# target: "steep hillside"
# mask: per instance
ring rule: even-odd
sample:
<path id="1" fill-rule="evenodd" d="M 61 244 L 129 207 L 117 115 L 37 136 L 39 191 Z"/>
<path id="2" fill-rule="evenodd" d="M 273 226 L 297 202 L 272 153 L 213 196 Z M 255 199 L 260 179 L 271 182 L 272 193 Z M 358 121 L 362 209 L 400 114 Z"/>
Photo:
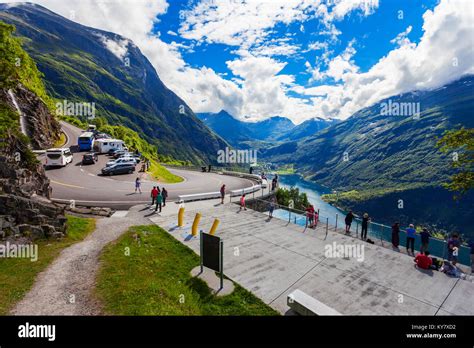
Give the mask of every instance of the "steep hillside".
<path id="1" fill-rule="evenodd" d="M 97 116 L 103 116 L 112 124 L 122 124 L 140 133 L 151 143 L 157 145 L 159 153 L 194 162 L 206 162 L 216 158 L 218 150 L 225 147 L 225 142 L 211 131 L 198 119 L 184 101 L 171 91 L 162 83 L 153 67 L 147 59 L 133 43 L 119 35 L 83 26 L 58 15 L 38 5 L 24 3 L 14 6 L 0 5 L 0 19 L 17 27 L 17 34 L 24 40 L 24 48 L 36 61 L 39 69 L 44 73 L 48 92 L 57 100 L 84 103 L 95 103 Z"/>
<path id="2" fill-rule="evenodd" d="M 19 241 L 18 237 L 22 236 L 30 239 L 61 236 L 65 231 L 65 224 L 64 209 L 56 206 L 49 201 L 50 187 L 42 166 L 31 151 L 30 146 L 36 147 L 49 146 L 58 138 L 59 125 L 46 105 L 50 100 L 47 95 L 41 80 L 41 76 L 33 61 L 22 48 L 19 42 L 12 37 L 13 27 L 0 22 L 0 181 L 0 239 Z M 21 64 L 16 64 L 19 57 Z"/>

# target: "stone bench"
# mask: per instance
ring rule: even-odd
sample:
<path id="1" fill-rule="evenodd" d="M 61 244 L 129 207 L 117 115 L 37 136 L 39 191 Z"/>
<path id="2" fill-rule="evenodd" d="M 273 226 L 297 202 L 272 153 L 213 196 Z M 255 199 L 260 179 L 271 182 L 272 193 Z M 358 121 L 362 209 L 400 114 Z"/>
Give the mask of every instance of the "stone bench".
<path id="1" fill-rule="evenodd" d="M 287 299 L 287 303 L 290 308 L 295 312 L 301 315 L 308 316 L 315 316 L 338 315 L 342 315 L 332 308 L 322 303 L 316 299 L 310 296 L 301 290 L 297 289 L 288 295 Z"/>

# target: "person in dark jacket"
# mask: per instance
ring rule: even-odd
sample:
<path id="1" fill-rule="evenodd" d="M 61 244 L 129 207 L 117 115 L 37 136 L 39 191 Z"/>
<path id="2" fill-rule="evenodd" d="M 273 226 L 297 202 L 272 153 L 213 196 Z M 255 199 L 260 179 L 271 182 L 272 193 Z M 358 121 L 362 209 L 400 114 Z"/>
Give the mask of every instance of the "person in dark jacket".
<path id="1" fill-rule="evenodd" d="M 392 226 L 392 244 L 395 249 L 398 249 L 399 245 L 399 238 L 400 228 L 400 224 L 399 222 L 395 222 Z"/>
<path id="2" fill-rule="evenodd" d="M 421 233 L 420 232 L 421 242 L 421 246 L 420 250 L 422 253 L 429 250 L 428 249 L 429 241 L 431 236 L 430 232 L 425 228 L 424 227 Z"/>
<path id="3" fill-rule="evenodd" d="M 352 212 L 352 210 L 351 209 L 347 215 L 346 214 L 345 221 L 346 228 L 345 230 L 346 234 L 350 234 L 350 229 L 352 222 L 354 218 L 354 216 Z"/>
<path id="4" fill-rule="evenodd" d="M 367 238 L 368 226 L 369 223 L 371 219 L 370 218 L 368 214 L 369 213 L 364 213 L 362 220 L 361 238 L 361 239 L 365 240 Z"/>
<path id="5" fill-rule="evenodd" d="M 161 193 L 163 201 L 163 207 L 167 206 L 166 205 L 166 200 L 168 196 L 168 194 L 167 190 L 163 187 Z"/>

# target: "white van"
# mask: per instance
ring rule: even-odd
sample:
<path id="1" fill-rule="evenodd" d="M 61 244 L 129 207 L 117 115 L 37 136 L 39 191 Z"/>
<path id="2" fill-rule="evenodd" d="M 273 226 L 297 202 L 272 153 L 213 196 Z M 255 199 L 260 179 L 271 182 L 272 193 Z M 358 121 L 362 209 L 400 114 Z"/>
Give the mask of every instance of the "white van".
<path id="1" fill-rule="evenodd" d="M 94 151 L 100 153 L 108 153 L 110 149 L 115 149 L 120 150 L 124 149 L 124 142 L 123 140 L 113 139 L 96 139 L 94 143 Z"/>
<path id="2" fill-rule="evenodd" d="M 51 148 L 53 149 L 48 149 L 46 152 L 46 167 L 60 166 L 64 167 L 65 166 L 73 161 L 73 156 L 70 150 L 70 148 Z"/>

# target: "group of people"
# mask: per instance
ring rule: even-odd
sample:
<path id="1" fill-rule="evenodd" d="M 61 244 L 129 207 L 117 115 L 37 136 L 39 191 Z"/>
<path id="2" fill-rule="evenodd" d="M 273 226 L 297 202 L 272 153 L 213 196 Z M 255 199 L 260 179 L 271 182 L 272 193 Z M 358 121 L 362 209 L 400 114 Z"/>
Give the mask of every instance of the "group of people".
<path id="1" fill-rule="evenodd" d="M 151 191 L 151 200 L 152 198 L 151 207 L 155 204 L 155 212 L 159 210 L 160 213 L 162 211 L 162 207 L 166 206 L 166 200 L 168 196 L 168 192 L 167 191 L 164 187 L 160 190 L 159 186 L 154 186 L 152 190 Z"/>

